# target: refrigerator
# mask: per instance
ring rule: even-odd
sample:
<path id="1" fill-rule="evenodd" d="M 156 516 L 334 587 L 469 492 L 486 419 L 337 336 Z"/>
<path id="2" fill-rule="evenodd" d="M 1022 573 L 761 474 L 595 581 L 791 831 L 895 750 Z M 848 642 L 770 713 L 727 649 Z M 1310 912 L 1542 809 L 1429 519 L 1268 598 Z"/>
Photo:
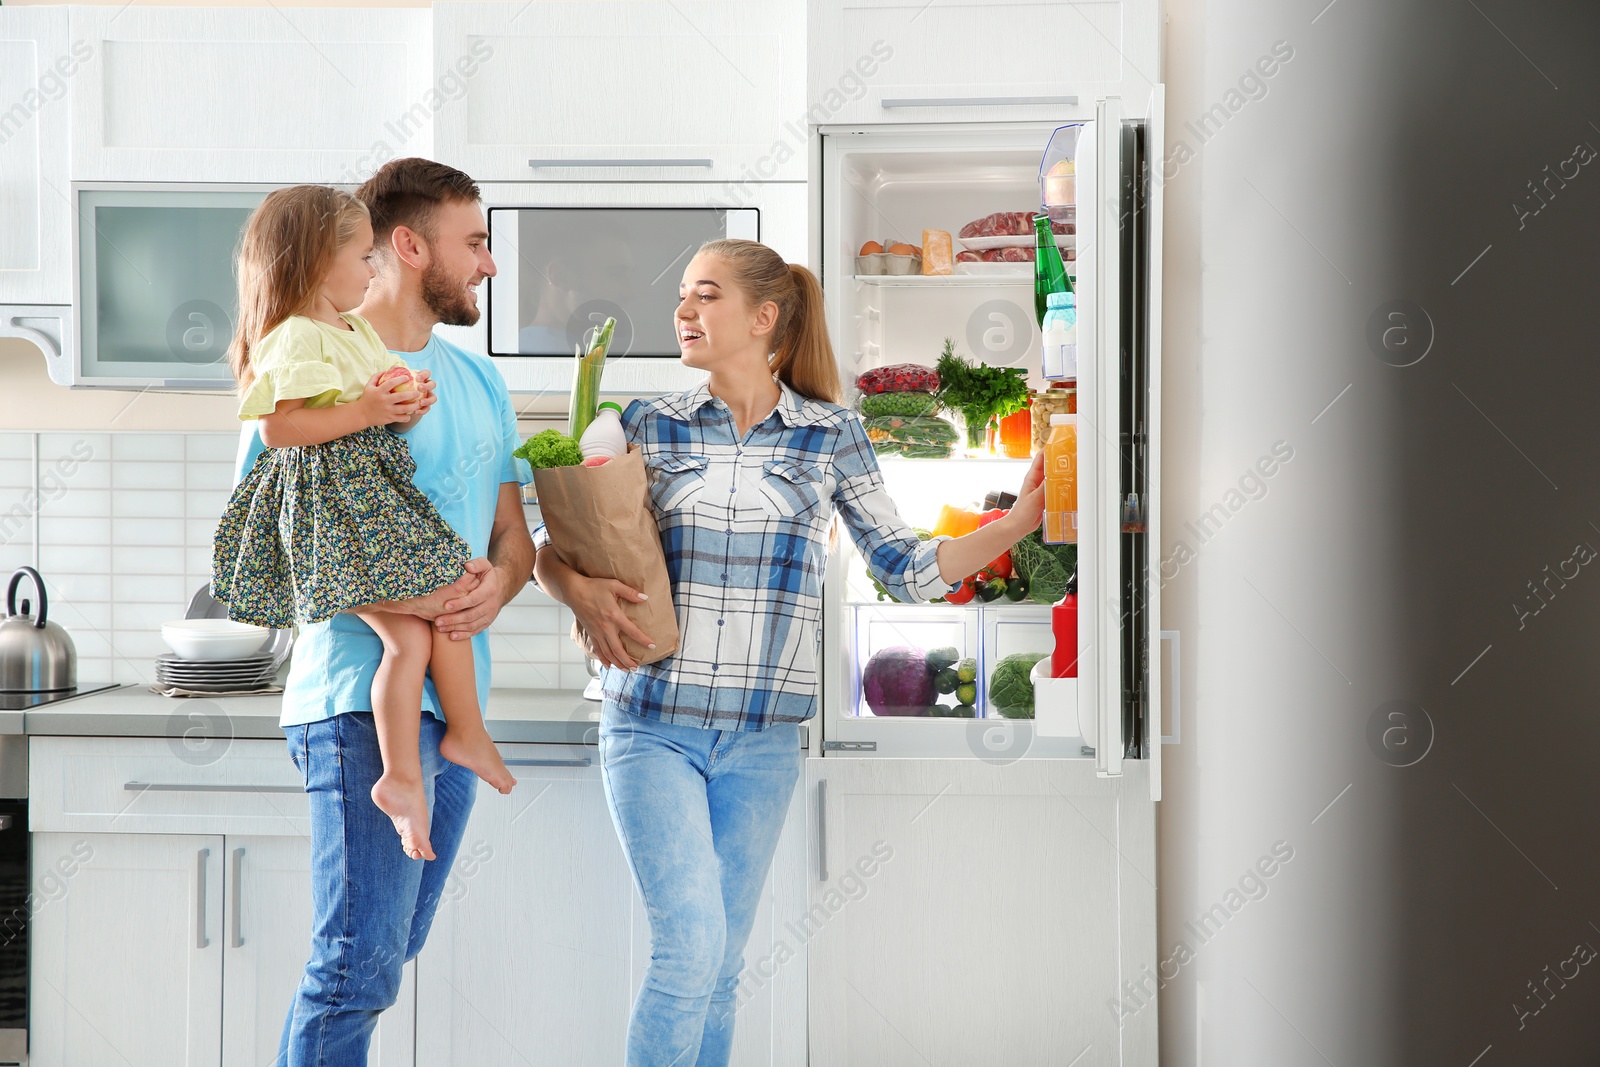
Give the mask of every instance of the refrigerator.
<path id="1" fill-rule="evenodd" d="M 1005 717 L 988 698 L 990 675 L 1008 654 L 1052 651 L 1051 607 L 1043 603 L 900 604 L 880 598 L 847 536 L 829 561 L 822 633 L 822 712 L 812 727 L 808 771 L 814 912 L 858 853 L 895 855 L 809 944 L 811 1061 L 850 1065 L 940 1062 L 1155 1064 L 1158 989 L 1164 983 L 1155 938 L 1154 802 L 1160 798 L 1163 650 L 1159 621 L 1160 199 L 1161 92 L 1145 100 L 1089 100 L 1048 121 L 814 127 L 811 264 L 819 270 L 848 404 L 861 371 L 899 363 L 935 364 L 947 337 L 972 361 L 1029 368 L 1031 387 L 1043 389 L 1032 264 L 944 276 L 862 274 L 856 255 L 867 241 L 921 243 L 925 228 L 950 232 L 996 211 L 1040 211 L 1042 157 L 1053 138 L 1070 143 L 1076 181 L 1073 281 L 1078 303 L 1077 409 L 1079 426 L 1078 679 L 1039 691 L 1033 719 Z M 974 715 L 873 715 L 864 697 L 861 670 L 872 655 L 891 646 L 949 649 L 976 661 Z M 992 490 L 1018 491 L 1028 460 L 965 455 L 946 459 L 879 458 L 886 487 L 907 524 L 931 530 L 942 506 L 975 504 Z"/>

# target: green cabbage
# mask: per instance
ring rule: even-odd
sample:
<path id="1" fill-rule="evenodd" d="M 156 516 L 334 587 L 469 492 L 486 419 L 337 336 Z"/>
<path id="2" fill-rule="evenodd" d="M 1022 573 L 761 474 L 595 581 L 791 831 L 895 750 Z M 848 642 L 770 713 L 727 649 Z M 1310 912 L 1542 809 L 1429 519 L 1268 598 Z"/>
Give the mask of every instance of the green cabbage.
<path id="1" fill-rule="evenodd" d="M 1043 542 L 1041 531 L 1036 529 L 1014 544 L 1010 551 L 1014 572 L 1029 584 L 1029 598 L 1037 603 L 1052 604 L 1060 600 L 1065 593 L 1069 580 L 1075 572 L 1077 560 L 1077 544 L 1047 545 Z"/>
<path id="2" fill-rule="evenodd" d="M 988 692 L 989 704 L 998 715 L 1009 718 L 1034 718 L 1034 692 L 1030 673 L 1035 664 L 1046 657 L 1047 653 L 1017 653 L 1003 658 L 996 666 L 991 675 Z"/>

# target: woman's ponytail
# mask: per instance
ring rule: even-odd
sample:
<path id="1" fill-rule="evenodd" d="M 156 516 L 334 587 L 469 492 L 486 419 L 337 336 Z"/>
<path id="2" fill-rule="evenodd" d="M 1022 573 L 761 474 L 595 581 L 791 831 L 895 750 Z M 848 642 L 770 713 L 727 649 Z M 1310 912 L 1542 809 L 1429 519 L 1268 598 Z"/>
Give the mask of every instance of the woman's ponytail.
<path id="1" fill-rule="evenodd" d="M 736 281 L 754 307 L 772 300 L 780 310 L 774 333 L 774 351 L 770 366 L 775 376 L 796 393 L 814 400 L 839 403 L 842 391 L 837 365 L 827 330 L 823 293 L 817 277 L 805 266 L 786 263 L 775 251 L 757 242 L 733 238 L 706 243 L 699 251 L 727 261 Z"/>
<path id="2" fill-rule="evenodd" d="M 827 331 L 824 300 L 820 284 L 813 272 L 803 265 L 789 264 L 788 268 L 796 293 L 791 312 L 781 320 L 779 342 L 772 366 L 777 377 L 797 392 L 809 398 L 839 403 L 841 387 L 836 361 Z"/>

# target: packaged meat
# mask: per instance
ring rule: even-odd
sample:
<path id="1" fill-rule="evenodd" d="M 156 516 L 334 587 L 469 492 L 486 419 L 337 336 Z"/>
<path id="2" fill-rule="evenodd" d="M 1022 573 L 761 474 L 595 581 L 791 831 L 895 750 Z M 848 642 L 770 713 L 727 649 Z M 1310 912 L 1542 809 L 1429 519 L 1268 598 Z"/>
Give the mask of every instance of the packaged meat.
<path id="1" fill-rule="evenodd" d="M 904 363 L 872 369 L 861 374 L 856 381 L 857 390 L 865 394 L 912 391 L 933 393 L 939 389 L 939 376 L 933 368 L 921 364 Z"/>
<path id="2" fill-rule="evenodd" d="M 977 262 L 982 261 L 982 253 L 974 250 L 963 250 L 955 255 L 955 261 L 959 263 L 968 262 Z"/>
<path id="3" fill-rule="evenodd" d="M 1008 247 L 987 250 L 978 254 L 984 262 L 1031 262 L 1035 259 L 1034 249 L 1030 246 L 1012 246 Z"/>
<path id="4" fill-rule="evenodd" d="M 960 238 L 976 238 L 1014 235 L 1031 237 L 1033 233 L 1031 213 L 1025 212 L 996 212 L 966 224 L 959 232 Z"/>
<path id="5" fill-rule="evenodd" d="M 964 241 L 1006 237 L 1026 238 L 1029 244 L 1033 242 L 1034 233 L 1032 220 L 1034 212 L 996 212 L 971 222 L 962 227 L 957 236 Z M 1052 232 L 1058 235 L 1070 235 L 1076 233 L 1075 222 L 1051 221 Z"/>
<path id="6" fill-rule="evenodd" d="M 947 231 L 932 229 L 923 230 L 921 273 L 926 276 L 953 274 L 953 253 L 951 236 Z"/>

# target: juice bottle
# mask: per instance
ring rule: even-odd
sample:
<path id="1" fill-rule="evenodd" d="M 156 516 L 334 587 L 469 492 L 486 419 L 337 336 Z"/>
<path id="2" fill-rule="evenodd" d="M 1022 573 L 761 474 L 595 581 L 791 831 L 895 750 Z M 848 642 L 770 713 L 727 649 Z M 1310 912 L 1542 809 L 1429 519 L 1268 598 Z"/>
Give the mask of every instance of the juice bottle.
<path id="1" fill-rule="evenodd" d="M 1078 521 L 1077 418 L 1076 414 L 1053 414 L 1050 419 L 1051 431 L 1046 446 L 1045 481 L 1045 509 L 1042 539 L 1047 543 L 1076 543 L 1078 539 Z"/>

